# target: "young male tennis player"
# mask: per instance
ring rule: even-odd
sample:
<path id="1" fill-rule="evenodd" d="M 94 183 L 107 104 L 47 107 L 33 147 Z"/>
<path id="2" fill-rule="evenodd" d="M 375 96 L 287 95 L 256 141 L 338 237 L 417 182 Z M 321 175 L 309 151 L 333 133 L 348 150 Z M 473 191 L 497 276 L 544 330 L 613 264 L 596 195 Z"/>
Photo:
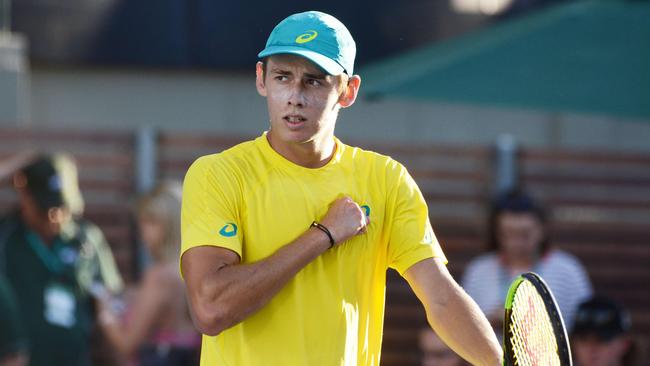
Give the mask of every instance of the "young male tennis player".
<path id="1" fill-rule="evenodd" d="M 185 179 L 183 201 L 181 266 L 196 325 L 203 334 L 201 365 L 328 365 L 379 365 L 382 336 L 386 272 L 390 266 L 405 277 L 425 307 L 430 325 L 451 348 L 475 365 L 501 365 L 501 349 L 490 326 L 478 307 L 451 277 L 445 266 L 446 260 L 429 222 L 427 206 L 417 186 L 403 166 L 386 156 L 346 145 L 333 135 L 339 110 L 353 105 L 362 80 L 352 72 L 357 47 L 347 28 L 334 17 L 314 10 L 289 16 L 274 28 L 256 66 L 256 90 L 266 98 L 271 128 L 259 137 L 217 154 L 201 157 L 190 168 Z"/>

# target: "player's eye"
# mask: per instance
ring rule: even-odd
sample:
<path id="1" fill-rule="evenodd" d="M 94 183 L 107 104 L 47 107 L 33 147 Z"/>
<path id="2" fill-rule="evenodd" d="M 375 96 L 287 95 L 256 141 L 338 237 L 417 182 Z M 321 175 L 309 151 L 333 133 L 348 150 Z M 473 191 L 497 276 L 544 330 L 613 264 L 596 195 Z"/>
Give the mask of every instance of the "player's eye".
<path id="1" fill-rule="evenodd" d="M 321 86 L 322 84 L 322 82 L 320 80 L 316 79 L 308 79 L 307 82 L 308 85 L 313 86 Z"/>

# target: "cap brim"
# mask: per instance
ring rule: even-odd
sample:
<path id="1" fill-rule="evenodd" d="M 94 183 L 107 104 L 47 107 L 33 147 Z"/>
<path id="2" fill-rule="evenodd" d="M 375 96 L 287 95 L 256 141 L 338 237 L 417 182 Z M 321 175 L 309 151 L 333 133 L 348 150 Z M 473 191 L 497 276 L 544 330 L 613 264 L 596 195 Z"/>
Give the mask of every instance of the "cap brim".
<path id="1" fill-rule="evenodd" d="M 327 73 L 331 75 L 339 75 L 345 72 L 345 69 L 335 61 L 316 52 L 299 47 L 289 46 L 271 46 L 266 48 L 258 54 L 259 59 L 265 57 L 278 54 L 292 54 L 301 56 L 306 58 L 313 62 L 321 68 Z"/>

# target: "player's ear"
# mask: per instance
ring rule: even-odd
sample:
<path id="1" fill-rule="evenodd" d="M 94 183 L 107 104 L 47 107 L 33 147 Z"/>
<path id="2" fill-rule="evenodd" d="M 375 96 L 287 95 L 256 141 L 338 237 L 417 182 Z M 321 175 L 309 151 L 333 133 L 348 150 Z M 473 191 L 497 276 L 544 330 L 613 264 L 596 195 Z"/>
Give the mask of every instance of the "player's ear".
<path id="1" fill-rule="evenodd" d="M 357 97 L 361 82 L 361 79 L 359 75 L 354 75 L 348 78 L 347 84 L 344 88 L 339 98 L 339 103 L 343 109 L 353 105 Z"/>
<path id="2" fill-rule="evenodd" d="M 262 96 L 266 97 L 267 95 L 264 77 L 265 79 L 263 63 L 259 60 L 256 65 L 256 86 L 258 93 Z"/>

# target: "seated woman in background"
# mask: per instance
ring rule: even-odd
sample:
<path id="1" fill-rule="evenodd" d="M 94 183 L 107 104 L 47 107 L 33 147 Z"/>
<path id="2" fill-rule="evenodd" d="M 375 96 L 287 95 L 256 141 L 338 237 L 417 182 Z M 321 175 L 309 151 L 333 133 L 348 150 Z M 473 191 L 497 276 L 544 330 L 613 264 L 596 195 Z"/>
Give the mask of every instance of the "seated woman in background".
<path id="1" fill-rule="evenodd" d="M 547 283 L 554 295 L 564 319 L 567 330 L 571 328 L 575 312 L 579 303 L 591 295 L 592 287 L 586 271 L 576 257 L 564 251 L 553 248 L 550 244 L 546 224 L 546 216 L 544 210 L 533 198 L 519 190 L 512 190 L 498 197 L 492 205 L 489 217 L 489 252 L 474 259 L 467 266 L 462 281 L 462 286 L 476 302 L 500 335 L 505 300 L 510 283 L 521 273 L 532 271 L 539 274 Z"/>
<path id="2" fill-rule="evenodd" d="M 141 365 L 153 366 L 182 365 L 198 364 L 198 349 L 200 345 L 200 337 L 193 326 L 186 301 L 184 287 L 179 274 L 180 227 L 181 185 L 175 182 L 167 182 L 160 185 L 140 200 L 137 209 L 137 216 L 141 238 L 153 261 L 144 272 L 142 280 L 132 297 L 134 301 L 128 305 L 126 321 L 122 323 L 111 309 L 109 300 L 100 301 L 100 322 L 108 339 L 125 358 L 137 359 Z"/>

